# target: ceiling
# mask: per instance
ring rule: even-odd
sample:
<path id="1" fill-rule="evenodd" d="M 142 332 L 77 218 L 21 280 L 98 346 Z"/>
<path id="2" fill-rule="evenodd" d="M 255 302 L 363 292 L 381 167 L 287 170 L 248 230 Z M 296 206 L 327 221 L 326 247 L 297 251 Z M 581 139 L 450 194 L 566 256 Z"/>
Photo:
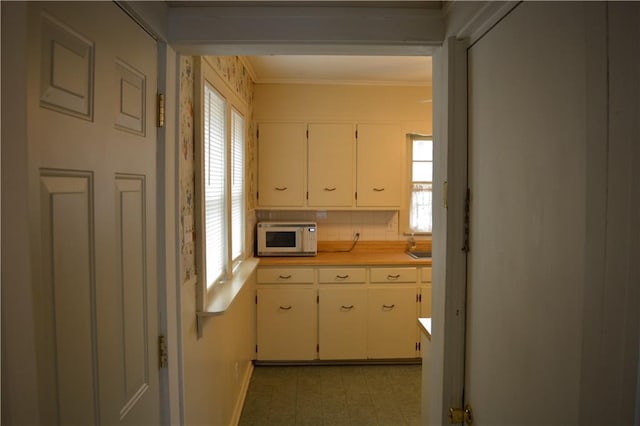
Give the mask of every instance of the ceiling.
<path id="1" fill-rule="evenodd" d="M 259 84 L 271 83 L 343 84 L 398 85 L 431 85 L 432 77 L 431 68 L 431 57 L 425 56 L 335 56 L 315 55 L 311 56 L 299 55 L 273 55 L 269 56 L 248 56 L 243 58 L 255 82 Z"/>

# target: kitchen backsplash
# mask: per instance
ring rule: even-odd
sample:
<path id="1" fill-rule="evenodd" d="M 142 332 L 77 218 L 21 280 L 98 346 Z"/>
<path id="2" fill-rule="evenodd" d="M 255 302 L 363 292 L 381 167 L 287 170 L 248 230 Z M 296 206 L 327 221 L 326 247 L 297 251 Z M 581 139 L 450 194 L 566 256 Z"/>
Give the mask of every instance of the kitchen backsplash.
<path id="1" fill-rule="evenodd" d="M 257 210 L 256 215 L 257 221 L 313 221 L 318 223 L 318 240 L 323 241 L 330 241 L 353 240 L 355 233 L 360 233 L 360 239 L 368 241 L 379 240 L 393 240 L 406 239 L 406 236 L 399 234 L 398 211 L 287 211 Z"/>

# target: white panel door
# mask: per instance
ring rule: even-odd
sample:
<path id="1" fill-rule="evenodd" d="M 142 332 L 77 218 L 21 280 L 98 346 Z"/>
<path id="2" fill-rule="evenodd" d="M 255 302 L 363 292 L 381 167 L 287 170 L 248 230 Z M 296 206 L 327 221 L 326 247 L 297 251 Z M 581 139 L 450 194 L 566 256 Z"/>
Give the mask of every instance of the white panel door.
<path id="1" fill-rule="evenodd" d="M 28 100 L 32 245 L 34 249 L 34 302 L 41 418 L 56 424 L 160 424 L 160 398 L 157 344 L 158 318 L 156 257 L 156 150 L 155 107 L 157 52 L 156 42 L 112 2 L 52 3 L 29 4 L 29 60 Z"/>
<path id="2" fill-rule="evenodd" d="M 582 334 L 582 288 L 584 277 L 586 182 L 585 164 L 586 118 L 586 43 L 585 6 L 580 3 L 531 3 L 523 2 L 468 50 L 469 90 L 469 186 L 471 190 L 471 230 L 468 262 L 465 402 L 471 405 L 475 424 L 578 424 L 581 373 L 580 366 Z"/>

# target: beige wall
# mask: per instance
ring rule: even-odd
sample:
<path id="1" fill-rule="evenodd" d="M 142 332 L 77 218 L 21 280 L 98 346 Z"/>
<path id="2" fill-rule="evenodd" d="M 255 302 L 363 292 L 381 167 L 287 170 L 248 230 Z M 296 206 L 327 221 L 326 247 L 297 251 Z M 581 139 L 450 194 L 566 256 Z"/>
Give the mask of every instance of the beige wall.
<path id="1" fill-rule="evenodd" d="M 195 281 L 183 284 L 182 293 L 183 382 L 184 414 L 185 425 L 201 425 L 224 426 L 232 424 L 239 419 L 240 412 L 252 369 L 252 359 L 255 352 L 255 273 L 239 293 L 231 306 L 223 315 L 210 317 L 201 320 L 202 337 L 197 335 Z"/>
<path id="2" fill-rule="evenodd" d="M 255 84 L 254 89 L 254 118 L 257 122 L 290 120 L 301 121 L 338 121 L 370 123 L 375 122 L 392 122 L 401 123 L 405 132 L 411 132 L 431 134 L 432 126 L 431 86 L 397 86 L 282 84 Z"/>

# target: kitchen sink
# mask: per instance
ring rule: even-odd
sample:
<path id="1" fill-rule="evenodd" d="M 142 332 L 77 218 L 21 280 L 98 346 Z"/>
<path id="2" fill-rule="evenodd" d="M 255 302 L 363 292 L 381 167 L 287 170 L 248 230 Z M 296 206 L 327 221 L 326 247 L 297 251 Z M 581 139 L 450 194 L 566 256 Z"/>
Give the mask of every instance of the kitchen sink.
<path id="1" fill-rule="evenodd" d="M 412 251 L 408 250 L 405 252 L 411 257 L 415 259 L 431 258 L 433 256 L 432 255 L 431 251 L 422 251 L 416 250 Z"/>

